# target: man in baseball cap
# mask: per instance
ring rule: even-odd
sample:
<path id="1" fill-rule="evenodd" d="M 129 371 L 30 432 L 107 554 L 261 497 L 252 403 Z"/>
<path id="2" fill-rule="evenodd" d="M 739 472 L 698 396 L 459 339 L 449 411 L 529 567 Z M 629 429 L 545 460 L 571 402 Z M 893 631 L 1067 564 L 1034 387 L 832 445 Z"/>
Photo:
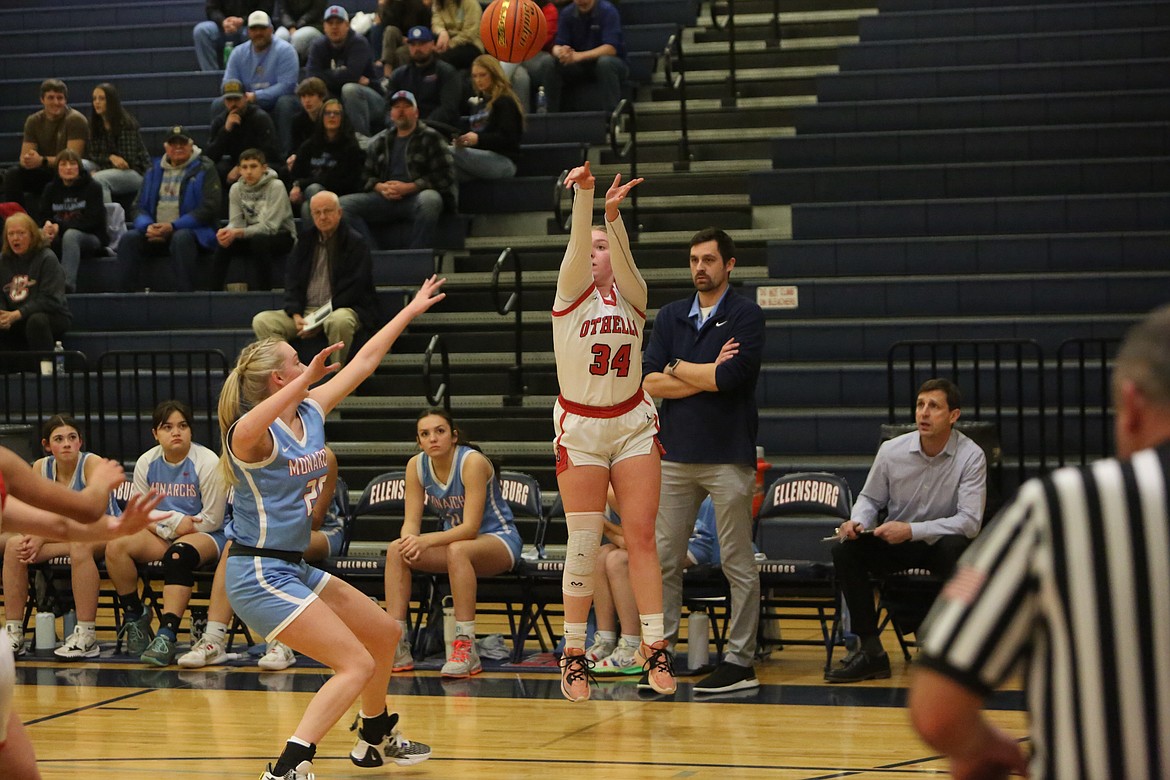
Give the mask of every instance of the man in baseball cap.
<path id="1" fill-rule="evenodd" d="M 430 28 L 425 26 L 413 26 L 408 32 L 407 37 L 408 43 L 417 42 L 431 42 L 435 40 L 434 36 Z"/>
<path id="2" fill-rule="evenodd" d="M 182 125 L 176 125 L 171 127 L 165 139 L 165 144 L 186 144 L 192 142 L 192 138 Z"/>
<path id="3" fill-rule="evenodd" d="M 416 109 L 418 108 L 418 103 L 413 93 L 407 90 L 397 90 L 391 97 L 389 102 L 392 109 L 397 102 L 404 100 Z"/>
<path id="4" fill-rule="evenodd" d="M 309 54 L 306 75 L 322 79 L 332 95 L 339 96 L 356 132 L 362 135 L 371 135 L 373 123 L 379 122 L 385 110 L 385 102 L 381 89 L 380 78 L 374 64 L 375 57 L 366 37 L 355 33 L 350 29 L 349 14 L 341 5 L 330 5 L 324 13 L 324 37 L 313 42 Z"/>
<path id="5" fill-rule="evenodd" d="M 434 35 L 429 27 L 420 25 L 409 28 L 406 38 L 410 61 L 398 68 L 391 74 L 388 92 L 407 91 L 415 96 L 421 119 L 452 125 L 457 124 L 460 116 L 461 82 L 454 66 L 438 58 Z"/>
<path id="6" fill-rule="evenodd" d="M 229 108 L 222 99 L 230 94 L 226 87 L 233 81 L 242 86 L 239 94 L 247 104 L 258 106 L 271 116 L 278 131 L 278 146 L 282 148 L 291 144 L 290 125 L 300 105 L 294 93 L 298 78 L 300 63 L 297 53 L 287 41 L 274 36 L 273 21 L 265 10 L 254 10 L 247 16 L 246 29 L 247 41 L 234 47 L 226 65 L 221 86 L 223 97 L 212 101 L 211 116 L 213 125 Z"/>

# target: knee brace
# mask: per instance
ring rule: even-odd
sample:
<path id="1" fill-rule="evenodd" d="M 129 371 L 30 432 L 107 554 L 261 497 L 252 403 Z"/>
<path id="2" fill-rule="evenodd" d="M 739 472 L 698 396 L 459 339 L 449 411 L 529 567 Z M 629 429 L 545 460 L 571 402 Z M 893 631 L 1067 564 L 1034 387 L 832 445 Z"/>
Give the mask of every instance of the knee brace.
<path id="1" fill-rule="evenodd" d="M 594 589 L 594 575 L 595 563 L 599 550 L 605 514 L 598 512 L 566 513 L 566 523 L 568 530 L 568 539 L 565 566 L 562 581 L 562 590 L 565 595 L 585 597 L 592 596 Z"/>
<path id="2" fill-rule="evenodd" d="M 196 548 L 186 543 L 179 542 L 171 545 L 166 552 L 163 559 L 164 581 L 165 585 L 178 585 L 186 587 L 194 587 L 194 571 L 200 564 L 200 554 Z"/>

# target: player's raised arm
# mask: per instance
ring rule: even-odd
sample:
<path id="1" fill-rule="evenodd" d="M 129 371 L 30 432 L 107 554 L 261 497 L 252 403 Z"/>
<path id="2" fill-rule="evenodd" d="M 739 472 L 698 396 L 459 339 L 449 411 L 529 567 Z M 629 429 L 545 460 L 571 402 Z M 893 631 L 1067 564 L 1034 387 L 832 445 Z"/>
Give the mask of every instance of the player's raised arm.
<path id="1" fill-rule="evenodd" d="M 560 269 L 557 284 L 555 309 L 561 309 L 571 305 L 594 285 L 591 264 L 591 233 L 594 193 L 594 179 L 587 161 L 583 166 L 573 169 L 565 180 L 566 188 L 576 186 L 574 197 L 570 237 Z"/>
<path id="2" fill-rule="evenodd" d="M 633 258 L 628 236 L 619 211 L 620 204 L 634 187 L 643 182 L 644 178 L 636 178 L 622 185 L 620 172 L 615 178 L 606 195 L 605 208 L 605 222 L 610 241 L 610 255 L 615 284 L 622 295 L 639 311 L 645 312 L 648 302 L 647 285 L 637 268 Z"/>

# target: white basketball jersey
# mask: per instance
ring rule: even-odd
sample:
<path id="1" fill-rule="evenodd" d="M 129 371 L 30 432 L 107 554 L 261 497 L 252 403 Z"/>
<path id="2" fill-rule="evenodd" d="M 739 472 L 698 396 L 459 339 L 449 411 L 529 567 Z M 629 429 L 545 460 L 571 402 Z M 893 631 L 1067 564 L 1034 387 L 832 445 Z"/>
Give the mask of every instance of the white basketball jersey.
<path id="1" fill-rule="evenodd" d="M 562 398 L 575 403 L 595 407 L 613 407 L 641 392 L 642 341 L 646 316 L 622 297 L 615 285 L 612 298 L 606 299 L 593 285 L 579 299 L 566 308 L 552 311 L 552 325 L 558 378 Z"/>

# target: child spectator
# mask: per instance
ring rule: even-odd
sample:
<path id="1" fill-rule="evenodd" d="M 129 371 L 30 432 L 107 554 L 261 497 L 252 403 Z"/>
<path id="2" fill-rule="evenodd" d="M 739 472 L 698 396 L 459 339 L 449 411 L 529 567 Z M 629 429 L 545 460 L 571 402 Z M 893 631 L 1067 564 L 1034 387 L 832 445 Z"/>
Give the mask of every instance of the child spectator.
<path id="1" fill-rule="evenodd" d="M 329 97 L 327 87 L 322 79 L 310 76 L 299 83 L 295 92 L 302 110 L 295 113 L 290 131 L 291 145 L 287 151 L 289 155 L 286 161 L 287 168 L 291 170 L 295 163 L 297 149 L 309 138 L 318 122 L 324 102 Z"/>
<path id="2" fill-rule="evenodd" d="M 108 244 L 106 216 L 101 187 L 84 168 L 81 157 L 67 148 L 57 156 L 57 176 L 44 189 L 41 204 L 42 232 L 55 254 L 59 257 L 64 273 L 67 293 L 75 291 L 82 253 L 93 255 Z"/>
<path id="3" fill-rule="evenodd" d="M 246 284 L 250 290 L 268 290 L 272 288 L 272 270 L 277 258 L 287 255 L 295 241 L 295 227 L 289 199 L 279 178 L 268 166 L 264 152 L 258 149 L 247 149 L 239 158 L 240 179 L 229 190 L 229 224 L 216 232 L 217 246 L 214 262 L 212 289 L 223 290 L 232 257 L 242 257 L 246 263 Z"/>

